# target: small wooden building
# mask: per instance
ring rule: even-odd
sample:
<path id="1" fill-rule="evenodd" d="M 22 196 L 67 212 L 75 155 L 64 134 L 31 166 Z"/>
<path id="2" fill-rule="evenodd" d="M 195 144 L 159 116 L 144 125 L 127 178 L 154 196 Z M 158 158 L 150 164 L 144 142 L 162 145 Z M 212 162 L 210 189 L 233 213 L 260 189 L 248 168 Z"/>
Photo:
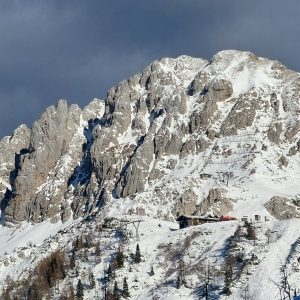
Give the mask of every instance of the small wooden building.
<path id="1" fill-rule="evenodd" d="M 258 222 L 262 221 L 261 220 L 261 216 L 259 215 L 255 215 L 254 218 L 255 216 L 255 221 Z"/>
<path id="2" fill-rule="evenodd" d="M 176 221 L 179 222 L 179 227 L 180 229 L 185 228 L 190 226 L 194 226 L 206 223 L 213 222 L 219 222 L 220 220 L 219 218 L 211 217 L 207 217 L 192 215 L 180 215 L 182 216 L 178 217 Z"/>

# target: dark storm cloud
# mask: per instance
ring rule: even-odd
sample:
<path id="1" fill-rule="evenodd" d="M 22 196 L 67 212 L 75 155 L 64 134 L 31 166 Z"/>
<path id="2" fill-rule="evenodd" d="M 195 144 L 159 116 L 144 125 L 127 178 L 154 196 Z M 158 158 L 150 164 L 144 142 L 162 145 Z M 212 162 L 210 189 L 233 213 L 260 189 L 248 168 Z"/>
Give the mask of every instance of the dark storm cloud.
<path id="1" fill-rule="evenodd" d="M 66 98 L 71 102 L 83 106 L 94 97 L 105 98 L 105 91 L 120 80 L 140 71 L 153 60 L 166 56 L 176 56 L 184 54 L 200 57 L 209 58 L 219 50 L 231 48 L 252 51 L 259 55 L 280 60 L 291 68 L 300 70 L 300 63 L 298 56 L 300 45 L 299 33 L 300 23 L 300 0 L 283 1 L 279 0 L 252 1 L 230 0 L 225 1 L 215 0 L 154 0 L 150 1 L 134 0 L 63 0 L 43 0 L 11 1 L 0 0 L 0 106 L 1 110 L 0 135 L 9 134 L 20 123 L 31 124 L 47 106 L 56 102 L 60 98 Z"/>

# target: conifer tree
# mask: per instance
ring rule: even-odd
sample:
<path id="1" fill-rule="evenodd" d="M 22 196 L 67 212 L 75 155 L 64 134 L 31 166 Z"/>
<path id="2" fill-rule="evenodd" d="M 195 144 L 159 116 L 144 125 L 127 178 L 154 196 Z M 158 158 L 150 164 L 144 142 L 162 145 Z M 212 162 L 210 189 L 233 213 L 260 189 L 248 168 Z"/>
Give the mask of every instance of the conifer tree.
<path id="1" fill-rule="evenodd" d="M 96 283 L 95 280 L 95 278 L 93 273 L 92 270 L 89 274 L 89 278 L 90 288 L 94 288 Z"/>
<path id="2" fill-rule="evenodd" d="M 176 288 L 179 289 L 182 283 L 181 281 L 181 277 L 178 273 L 178 275 L 176 279 L 176 283 L 174 284 L 176 284 Z"/>
<path id="3" fill-rule="evenodd" d="M 110 281 L 112 277 L 112 268 L 110 263 L 107 270 L 107 277 L 108 281 Z"/>
<path id="4" fill-rule="evenodd" d="M 77 235 L 74 245 L 74 250 L 77 251 L 82 248 L 82 243 L 83 245 L 82 238 L 83 237 L 78 237 Z"/>
<path id="5" fill-rule="evenodd" d="M 74 285 L 70 284 L 68 296 L 68 300 L 75 300 L 75 295 L 74 291 L 73 286 Z"/>
<path id="6" fill-rule="evenodd" d="M 119 300 L 120 298 L 118 286 L 116 280 L 114 284 L 113 295 L 113 300 Z"/>
<path id="7" fill-rule="evenodd" d="M 247 223 L 247 237 L 249 240 L 253 240 L 254 242 L 254 246 L 256 243 L 256 233 L 254 225 L 250 223 Z"/>
<path id="8" fill-rule="evenodd" d="M 131 297 L 130 296 L 127 280 L 125 276 L 123 281 L 122 296 L 125 298 Z"/>
<path id="9" fill-rule="evenodd" d="M 242 234 L 242 229 L 241 225 L 238 225 L 234 234 L 235 241 L 239 242 L 241 238 Z"/>
<path id="10" fill-rule="evenodd" d="M 70 268 L 73 269 L 75 268 L 76 262 L 75 264 L 76 260 L 76 255 L 75 250 L 73 247 L 70 259 Z"/>
<path id="11" fill-rule="evenodd" d="M 30 300 L 40 300 L 42 299 L 38 290 L 37 286 L 34 284 L 32 285 L 31 285 L 28 291 L 28 294 L 27 299 Z"/>
<path id="12" fill-rule="evenodd" d="M 119 245 L 118 251 L 116 256 L 116 260 L 117 268 L 122 268 L 124 265 L 124 256 L 123 251 Z"/>
<path id="13" fill-rule="evenodd" d="M 4 299 L 2 300 L 12 300 L 12 298 L 10 296 L 10 290 L 6 289 L 3 295 Z"/>
<path id="14" fill-rule="evenodd" d="M 235 259 L 232 255 L 228 256 L 225 262 L 225 269 L 224 286 L 224 293 L 229 296 L 231 293 L 230 287 L 233 280 L 233 270 Z"/>
<path id="15" fill-rule="evenodd" d="M 151 276 L 155 275 L 154 270 L 152 265 L 151 267 L 150 276 Z"/>
<path id="16" fill-rule="evenodd" d="M 180 258 L 178 265 L 177 273 L 178 271 L 178 273 L 176 281 L 176 288 L 179 289 L 181 285 L 185 283 L 185 264 L 183 260 L 181 259 Z"/>
<path id="17" fill-rule="evenodd" d="M 83 300 L 84 291 L 83 289 L 83 285 L 80 279 L 79 279 L 76 290 L 76 300 Z"/>
<path id="18" fill-rule="evenodd" d="M 135 255 L 134 258 L 134 262 L 136 263 L 140 263 L 141 261 L 141 256 L 139 244 L 137 244 L 136 249 Z"/>
<path id="19" fill-rule="evenodd" d="M 95 255 L 97 259 L 100 258 L 101 253 L 100 248 L 100 242 L 97 242 L 95 246 Z"/>

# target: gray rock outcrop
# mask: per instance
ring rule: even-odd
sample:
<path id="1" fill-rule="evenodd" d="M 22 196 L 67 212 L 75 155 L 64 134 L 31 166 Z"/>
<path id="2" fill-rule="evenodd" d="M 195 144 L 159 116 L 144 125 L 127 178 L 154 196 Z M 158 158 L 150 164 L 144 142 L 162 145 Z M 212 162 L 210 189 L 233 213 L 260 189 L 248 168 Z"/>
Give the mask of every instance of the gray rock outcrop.
<path id="1" fill-rule="evenodd" d="M 297 201 L 295 202 L 291 199 L 283 197 L 277 196 L 273 196 L 265 205 L 265 206 L 269 213 L 277 219 L 280 220 L 284 220 L 294 218 L 299 218 L 300 216 L 300 209 Z"/>

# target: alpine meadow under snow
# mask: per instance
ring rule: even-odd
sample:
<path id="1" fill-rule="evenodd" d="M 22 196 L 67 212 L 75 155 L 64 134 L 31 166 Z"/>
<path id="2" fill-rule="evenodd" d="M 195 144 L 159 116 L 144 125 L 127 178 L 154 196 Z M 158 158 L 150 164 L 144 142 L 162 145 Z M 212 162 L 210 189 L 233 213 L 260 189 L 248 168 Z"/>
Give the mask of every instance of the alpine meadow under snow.
<path id="1" fill-rule="evenodd" d="M 83 109 L 62 100 L 47 109 L 31 128 L 23 124 L 15 130 L 12 136 L 3 138 L 0 143 L 0 193 L 1 199 L 0 252 L 0 273 L 1 299 L 55 299 L 59 300 L 84 299 L 253 299 L 257 300 L 278 299 L 297 299 L 300 292 L 300 74 L 290 70 L 278 62 L 259 57 L 249 52 L 226 50 L 218 53 L 210 60 L 182 56 L 155 61 L 141 73 L 121 82 L 109 90 L 105 100 L 95 99 Z M 176 220 L 179 216 L 218 220 L 180 229 Z M 232 216 L 232 221 L 224 221 L 220 216 Z"/>

